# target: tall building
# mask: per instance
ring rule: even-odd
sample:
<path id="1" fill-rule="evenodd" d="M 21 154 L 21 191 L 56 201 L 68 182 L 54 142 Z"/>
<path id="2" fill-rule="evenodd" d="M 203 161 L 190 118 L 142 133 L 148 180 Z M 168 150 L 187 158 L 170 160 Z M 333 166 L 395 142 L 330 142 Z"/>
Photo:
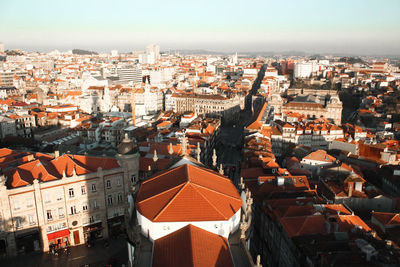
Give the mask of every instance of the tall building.
<path id="1" fill-rule="evenodd" d="M 0 53 L 4 53 L 4 44 L 2 43 L 0 43 Z"/>
<path id="2" fill-rule="evenodd" d="M 37 153 L 19 152 L 4 148 L 0 149 L 0 157 L 3 162 L 9 162 L 0 166 L 2 173 L 0 187 L 0 253 L 5 253 L 8 257 L 32 251 L 48 251 L 53 248 L 59 248 L 68 245 L 80 245 L 95 239 L 111 236 L 123 230 L 127 201 L 132 185 L 137 182 L 138 172 L 138 150 L 136 144 L 125 137 L 124 141 L 119 145 L 117 159 L 66 154 L 60 156 L 57 151 L 52 155 Z"/>
<path id="3" fill-rule="evenodd" d="M 118 55 L 118 50 L 111 50 L 111 56 L 113 57 L 117 57 Z"/>
<path id="4" fill-rule="evenodd" d="M 155 44 L 151 44 L 146 47 L 146 53 L 142 54 L 139 55 L 139 62 L 143 64 L 154 64 L 160 57 L 160 46 Z"/>
<path id="5" fill-rule="evenodd" d="M 299 63 L 295 63 L 294 66 L 294 78 L 304 78 L 311 77 L 314 71 L 316 71 L 317 64 L 314 62 L 303 62 Z"/>
<path id="6" fill-rule="evenodd" d="M 154 55 L 155 60 L 160 58 L 160 46 L 155 44 L 150 44 L 146 47 L 146 51 L 147 55 Z"/>
<path id="7" fill-rule="evenodd" d="M 118 69 L 119 81 L 122 83 L 127 83 L 129 82 L 138 83 L 142 82 L 142 71 L 135 65 L 127 65 L 129 66 L 125 66 Z"/>
<path id="8" fill-rule="evenodd" d="M 15 73 L 14 71 L 8 70 L 0 70 L 0 87 L 10 87 L 14 86 L 13 78 Z"/>

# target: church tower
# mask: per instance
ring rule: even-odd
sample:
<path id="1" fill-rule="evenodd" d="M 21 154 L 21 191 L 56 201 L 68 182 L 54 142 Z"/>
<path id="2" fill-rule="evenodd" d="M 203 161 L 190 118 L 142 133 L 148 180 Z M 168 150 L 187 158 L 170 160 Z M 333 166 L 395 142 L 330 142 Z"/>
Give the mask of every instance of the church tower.
<path id="1" fill-rule="evenodd" d="M 118 145 L 116 158 L 121 165 L 124 169 L 124 179 L 130 186 L 125 188 L 127 190 L 137 183 L 139 178 L 138 176 L 139 168 L 139 150 L 135 140 L 130 139 L 126 133 L 125 137 L 122 142 Z"/>

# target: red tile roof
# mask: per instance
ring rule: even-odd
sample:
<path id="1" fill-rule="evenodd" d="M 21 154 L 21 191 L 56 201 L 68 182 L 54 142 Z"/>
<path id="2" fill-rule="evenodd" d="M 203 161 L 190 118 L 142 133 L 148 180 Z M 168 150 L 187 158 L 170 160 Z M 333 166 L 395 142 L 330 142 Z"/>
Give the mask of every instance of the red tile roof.
<path id="1" fill-rule="evenodd" d="M 226 238 L 211 233 L 190 224 L 185 227 L 159 239 L 156 240 L 154 244 L 153 261 L 153 267 L 163 266 L 164 267 L 174 267 L 215 266 L 226 267 L 233 266 L 233 263 Z"/>
<path id="2" fill-rule="evenodd" d="M 217 173 L 207 169 L 186 164 L 164 172 L 142 183 L 137 197 L 136 204 L 137 210 L 145 217 L 154 222 L 195 221 L 207 221 L 228 220 L 241 208 L 242 202 L 237 190 L 229 179 Z"/>
<path id="3" fill-rule="evenodd" d="M 92 157 L 86 156 L 65 154 L 57 158 L 52 156 L 36 152 L 30 160 L 28 155 L 19 159 L 18 160 L 19 165 L 15 168 L 6 171 L 5 174 L 7 178 L 7 184 L 8 188 L 13 188 L 32 184 L 35 179 L 44 182 L 63 178 L 62 177 L 64 172 L 67 177 L 72 176 L 74 169 L 77 175 L 82 175 L 94 172 L 100 167 L 105 170 L 119 168 L 120 166 L 116 160 L 112 158 L 98 157 Z M 12 152 L 4 150 L 0 151 L 3 155 L 23 154 L 22 153 L 13 151 Z"/>
<path id="4" fill-rule="evenodd" d="M 336 161 L 336 158 L 328 154 L 327 153 L 326 151 L 322 150 L 318 150 L 309 154 L 305 157 L 303 159 L 313 160 L 317 161 L 326 162 L 332 162 Z"/>
<path id="5" fill-rule="evenodd" d="M 371 215 L 377 220 L 385 226 L 392 225 L 400 225 L 400 215 L 397 213 L 378 212 L 372 212 L 372 214 Z"/>

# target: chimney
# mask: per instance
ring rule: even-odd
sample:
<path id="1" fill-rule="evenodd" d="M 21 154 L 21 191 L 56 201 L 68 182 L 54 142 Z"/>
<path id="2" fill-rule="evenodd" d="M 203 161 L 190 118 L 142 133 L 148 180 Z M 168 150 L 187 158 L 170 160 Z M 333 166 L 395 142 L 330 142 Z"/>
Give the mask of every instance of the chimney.
<path id="1" fill-rule="evenodd" d="M 54 157 L 57 158 L 60 156 L 60 153 L 57 149 L 54 153 Z"/>
<path id="2" fill-rule="evenodd" d="M 29 154 L 27 157 L 28 162 L 35 160 L 34 159 L 34 155 L 33 154 Z"/>
<path id="3" fill-rule="evenodd" d="M 348 183 L 348 197 L 352 197 L 353 189 L 353 183 Z"/>

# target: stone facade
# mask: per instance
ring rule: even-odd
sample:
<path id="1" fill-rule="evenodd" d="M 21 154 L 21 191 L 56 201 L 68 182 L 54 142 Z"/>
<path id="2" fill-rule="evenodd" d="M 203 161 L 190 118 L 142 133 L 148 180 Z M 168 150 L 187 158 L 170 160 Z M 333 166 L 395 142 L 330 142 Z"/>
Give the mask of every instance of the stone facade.
<path id="1" fill-rule="evenodd" d="M 23 186 L 11 186 L 7 179 L 11 178 L 3 175 L 0 185 L 0 242 L 6 246 L 2 256 L 13 256 L 32 251 L 49 251 L 52 246 L 59 248 L 68 245 L 77 245 L 86 243 L 93 239 L 104 238 L 121 230 L 128 203 L 127 199 L 138 176 L 138 152 L 131 155 L 118 155 L 118 164 L 110 168 L 100 166 L 97 170 L 78 175 L 77 170 L 78 166 L 73 167 L 72 176 L 70 169 L 63 172 L 61 178 L 45 181 L 41 177 L 35 178 L 34 169 L 32 173 L 33 181 Z M 36 161 L 40 164 L 47 164 L 46 168 L 51 169 L 47 163 L 31 155 L 29 162 Z M 55 153 L 56 160 L 59 153 Z M 67 155 L 73 159 L 74 155 Z"/>
<path id="2" fill-rule="evenodd" d="M 327 94 L 327 91 L 321 90 L 316 92 L 313 96 L 326 98 L 324 103 L 304 101 L 306 102 L 289 101 L 278 94 L 273 94 L 269 101 L 269 105 L 274 108 L 275 113 L 290 112 L 298 113 L 306 116 L 310 118 L 318 118 L 323 117 L 332 120 L 336 124 L 341 125 L 342 107 L 342 103 L 336 93 L 331 95 Z"/>

